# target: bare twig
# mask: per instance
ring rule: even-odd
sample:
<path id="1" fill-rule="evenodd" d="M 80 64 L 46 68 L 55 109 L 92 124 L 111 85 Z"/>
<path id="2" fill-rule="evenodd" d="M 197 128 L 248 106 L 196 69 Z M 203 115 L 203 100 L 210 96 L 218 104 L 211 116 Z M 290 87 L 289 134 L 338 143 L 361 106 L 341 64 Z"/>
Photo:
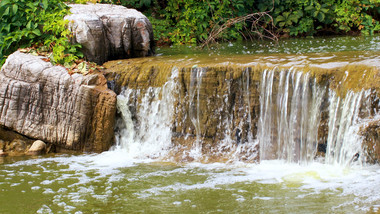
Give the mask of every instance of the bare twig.
<path id="1" fill-rule="evenodd" d="M 216 40 L 223 31 L 234 25 L 238 23 L 245 22 L 251 22 L 250 30 L 248 32 L 249 37 L 252 39 L 254 34 L 261 38 L 265 38 L 277 41 L 279 36 L 275 32 L 275 28 L 272 16 L 269 14 L 274 8 L 274 0 L 272 9 L 268 11 L 249 14 L 245 16 L 237 17 L 232 18 L 227 20 L 224 24 L 220 25 L 215 25 L 209 34 L 208 38 L 202 44 L 201 48 L 203 48 L 211 43 L 216 42 Z M 270 22 L 269 23 L 265 21 L 265 18 L 269 18 Z M 244 38 L 246 36 L 243 34 Z M 241 33 L 243 32 L 238 31 Z"/>

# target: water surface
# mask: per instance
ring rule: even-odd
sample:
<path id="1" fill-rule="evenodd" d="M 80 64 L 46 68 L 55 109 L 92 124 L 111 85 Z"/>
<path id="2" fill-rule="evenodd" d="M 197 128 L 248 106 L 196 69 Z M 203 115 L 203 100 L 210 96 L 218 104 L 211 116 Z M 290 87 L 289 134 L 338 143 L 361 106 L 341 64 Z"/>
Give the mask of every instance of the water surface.
<path id="1" fill-rule="evenodd" d="M 243 163 L 225 164 L 220 163 L 208 164 L 195 163 L 181 164 L 169 162 L 160 162 L 149 160 L 136 160 L 130 159 L 121 152 L 114 151 L 95 155 L 43 157 L 39 159 L 32 159 L 10 163 L 0 165 L 0 189 L 1 213 L 137 213 L 141 212 L 156 213 L 229 213 L 233 212 L 276 213 L 365 213 L 370 210 L 375 211 L 379 209 L 380 201 L 380 195 L 378 191 L 380 184 L 380 166 L 372 166 L 347 168 L 317 163 L 307 166 L 286 163 L 282 161 L 265 161 L 260 164 L 247 164 Z"/>

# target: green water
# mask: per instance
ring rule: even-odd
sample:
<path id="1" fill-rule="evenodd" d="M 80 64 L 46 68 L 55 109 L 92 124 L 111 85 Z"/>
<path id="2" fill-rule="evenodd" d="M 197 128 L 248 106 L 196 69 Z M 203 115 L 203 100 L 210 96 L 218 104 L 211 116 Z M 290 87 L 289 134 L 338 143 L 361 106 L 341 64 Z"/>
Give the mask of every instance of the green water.
<path id="1" fill-rule="evenodd" d="M 362 213 L 375 208 L 380 202 L 379 198 L 366 192 L 380 184 L 380 169 L 375 167 L 364 169 L 343 169 L 321 164 L 305 167 L 274 161 L 260 164 L 246 164 L 242 163 L 228 164 L 202 164 L 196 163 L 184 164 L 131 160 L 115 152 L 110 152 L 97 155 L 67 156 L 51 157 L 0 164 L 0 213 L 165 213 L 309 213 L 345 213 L 349 212 Z M 359 179 L 372 180 L 376 183 L 361 185 L 355 184 Z M 362 190 L 362 194 L 357 194 L 349 188 L 358 188 Z"/>
<path id="2" fill-rule="evenodd" d="M 285 39 L 277 41 L 266 40 L 252 41 L 247 41 L 228 43 L 215 44 L 207 48 L 201 49 L 196 47 L 186 46 L 163 47 L 156 50 L 157 55 L 171 56 L 186 55 L 202 55 L 206 54 L 211 56 L 220 55 L 242 55 L 240 54 L 248 55 L 277 54 L 281 53 L 290 54 L 324 53 L 355 51 L 380 51 L 380 35 L 376 35 L 374 36 L 360 36 L 354 37 L 350 36 L 334 37 L 299 38 L 295 39 Z"/>

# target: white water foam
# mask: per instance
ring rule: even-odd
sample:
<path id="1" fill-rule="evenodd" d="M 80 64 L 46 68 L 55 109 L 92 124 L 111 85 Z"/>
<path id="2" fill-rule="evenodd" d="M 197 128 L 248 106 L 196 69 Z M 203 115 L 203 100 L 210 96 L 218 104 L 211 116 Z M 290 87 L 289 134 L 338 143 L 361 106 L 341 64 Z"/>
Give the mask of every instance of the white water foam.
<path id="1" fill-rule="evenodd" d="M 377 189 L 380 184 L 380 167 L 376 165 L 363 167 L 353 167 L 349 168 L 333 165 L 318 163 L 313 163 L 307 166 L 304 166 L 279 160 L 271 160 L 267 161 L 263 161 L 259 164 L 254 164 L 236 163 L 231 165 L 219 164 L 206 164 L 194 163 L 188 164 L 183 168 L 174 171 L 166 172 L 166 176 L 170 176 L 171 173 L 175 174 L 180 172 L 184 173 L 189 172 L 194 172 L 194 169 L 206 169 L 208 172 L 203 172 L 199 175 L 208 175 L 207 181 L 195 184 L 176 183 L 169 185 L 150 188 L 136 194 L 143 198 L 155 197 L 170 192 L 183 192 L 200 189 L 225 189 L 224 185 L 229 185 L 239 183 L 244 183 L 248 185 L 251 182 L 257 182 L 263 184 L 283 184 L 285 189 L 287 185 L 297 185 L 300 192 L 297 198 L 303 198 L 307 196 L 320 194 L 324 191 L 329 191 L 341 197 L 350 196 L 354 196 L 355 199 L 333 207 L 333 210 L 348 206 L 354 206 L 357 211 L 368 211 L 373 205 L 373 203 L 380 203 L 380 194 Z M 273 200 L 277 198 L 275 195 L 271 197 L 265 196 L 254 196 L 253 199 L 268 200 Z M 244 201 L 245 199 L 237 196 L 237 200 Z M 159 176 L 156 173 L 152 173 L 148 176 Z M 239 188 L 238 192 L 246 192 Z M 302 190 L 304 190 L 308 193 L 305 195 Z"/>

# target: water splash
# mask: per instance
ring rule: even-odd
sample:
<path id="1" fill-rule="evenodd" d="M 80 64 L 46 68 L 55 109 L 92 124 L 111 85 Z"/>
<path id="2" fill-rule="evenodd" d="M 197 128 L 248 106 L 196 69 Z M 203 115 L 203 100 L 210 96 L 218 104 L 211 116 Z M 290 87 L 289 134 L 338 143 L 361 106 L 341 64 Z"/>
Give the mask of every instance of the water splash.
<path id="1" fill-rule="evenodd" d="M 171 76 L 163 87 L 150 87 L 145 91 L 138 89 L 125 88 L 117 98 L 117 107 L 122 117 L 117 121 L 117 130 L 116 135 L 117 143 L 113 150 L 123 150 L 129 156 L 136 158 L 154 158 L 161 157 L 167 154 L 171 145 L 173 117 L 174 113 L 174 103 L 177 96 L 174 94 L 178 92 L 178 68 L 173 68 Z M 142 93 L 143 97 L 139 98 Z"/>

